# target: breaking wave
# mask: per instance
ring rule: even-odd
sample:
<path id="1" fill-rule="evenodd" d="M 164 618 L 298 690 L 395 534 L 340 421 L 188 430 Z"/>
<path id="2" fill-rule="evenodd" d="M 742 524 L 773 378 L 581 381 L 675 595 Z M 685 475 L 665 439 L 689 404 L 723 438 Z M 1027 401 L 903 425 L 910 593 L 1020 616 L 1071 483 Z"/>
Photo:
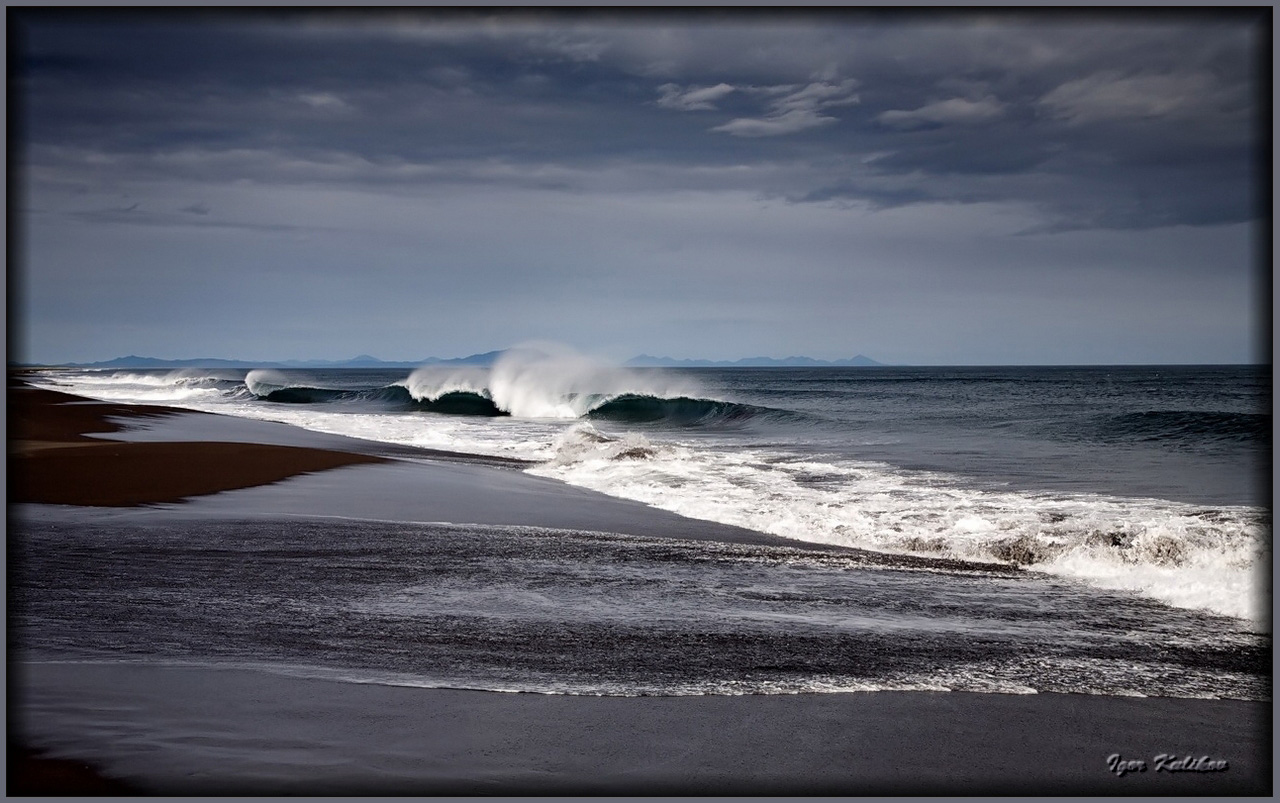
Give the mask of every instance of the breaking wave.
<path id="1" fill-rule="evenodd" d="M 415 397 L 406 385 L 397 384 L 359 388 L 330 388 L 291 384 L 286 376 L 277 372 L 253 371 L 245 378 L 245 386 L 252 395 L 264 401 L 285 404 L 319 404 L 340 403 L 376 405 L 398 410 L 419 410 L 454 415 L 499 416 L 509 414 L 498 408 L 488 396 L 482 393 L 462 390 L 448 390 L 431 397 Z"/>
<path id="2" fill-rule="evenodd" d="M 414 371 L 403 385 L 414 401 L 438 412 L 452 412 L 457 408 L 478 410 L 488 403 L 497 414 L 534 419 L 588 419 L 630 424 L 657 423 L 680 426 L 691 426 L 740 422 L 763 415 L 786 414 L 782 411 L 733 402 L 702 398 L 687 380 L 678 381 L 660 372 L 638 373 L 563 351 L 549 354 L 542 350 L 526 349 L 509 351 L 490 368 L 429 366 Z"/>
<path id="3" fill-rule="evenodd" d="M 762 417 L 785 418 L 796 415 L 787 411 L 728 401 L 702 398 L 686 383 L 680 386 L 661 374 L 631 372 L 575 355 L 549 356 L 541 352 L 510 354 L 490 368 L 429 366 L 416 370 L 402 382 L 379 387 L 338 388 L 310 386 L 277 370 L 261 369 L 249 372 L 243 384 L 256 399 L 279 404 L 372 404 L 404 410 L 412 409 L 449 415 L 502 416 L 536 419 L 590 419 L 626 424 L 660 424 L 679 427 L 731 425 Z"/>

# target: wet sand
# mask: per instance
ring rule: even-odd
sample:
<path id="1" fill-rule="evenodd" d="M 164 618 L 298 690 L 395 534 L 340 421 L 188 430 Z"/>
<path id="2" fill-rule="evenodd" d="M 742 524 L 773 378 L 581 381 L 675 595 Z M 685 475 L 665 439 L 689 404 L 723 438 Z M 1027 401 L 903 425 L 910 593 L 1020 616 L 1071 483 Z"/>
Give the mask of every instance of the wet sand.
<path id="1" fill-rule="evenodd" d="M 594 697 L 425 689 L 298 678 L 241 669 L 104 664 L 47 664 L 18 670 L 26 675 L 25 728 L 56 755 L 93 756 L 106 771 L 152 793 L 179 794 L 807 794 L 972 794 L 1213 795 L 1270 793 L 1270 704 L 1233 701 L 1121 698 L 1085 695 L 1008 695 L 949 692 L 900 692 L 694 697 Z M 1172 772 L 1156 768 L 1160 754 L 1226 760 L 1225 772 Z M 1148 769 L 1119 776 L 1108 769 L 1108 756 L 1143 761 Z"/>
<path id="2" fill-rule="evenodd" d="M 99 768 L 75 759 L 49 757 L 43 752 L 10 743 L 8 747 L 6 766 L 6 793 L 11 796 L 43 796 L 50 795 L 85 796 L 127 796 L 144 794 L 143 790 L 121 780 L 104 775 Z"/>

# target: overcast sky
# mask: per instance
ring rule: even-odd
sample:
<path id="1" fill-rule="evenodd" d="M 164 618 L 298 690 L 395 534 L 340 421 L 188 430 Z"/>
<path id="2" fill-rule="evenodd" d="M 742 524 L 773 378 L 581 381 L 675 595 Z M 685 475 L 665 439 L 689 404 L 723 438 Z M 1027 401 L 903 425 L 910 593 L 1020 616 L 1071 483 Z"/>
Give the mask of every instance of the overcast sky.
<path id="1" fill-rule="evenodd" d="M 867 356 L 900 364 L 1213 363 L 1267 359 L 1256 345 L 1271 323 L 1256 238 L 1270 224 L 1259 198 L 1260 107 L 1268 109 L 1270 64 L 1262 62 L 1270 16 L 1120 14 L 619 14 L 300 13 L 216 15 L 9 10 L 12 162 L 18 169 L 10 232 L 19 235 L 11 310 L 20 359 L 45 362 L 101 360 L 126 354 L 250 359 L 463 356 L 539 338 L 609 357 Z"/>

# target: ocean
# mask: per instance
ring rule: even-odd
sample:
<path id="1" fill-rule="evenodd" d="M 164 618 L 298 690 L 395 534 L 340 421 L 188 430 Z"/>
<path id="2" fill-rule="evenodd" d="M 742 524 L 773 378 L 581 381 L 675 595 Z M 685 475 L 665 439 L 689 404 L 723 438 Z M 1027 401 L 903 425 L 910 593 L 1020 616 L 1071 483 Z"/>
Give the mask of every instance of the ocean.
<path id="1" fill-rule="evenodd" d="M 181 407 L 399 445 L 514 459 L 507 469 L 681 515 L 790 539 L 779 546 L 702 541 L 606 531 L 379 517 L 292 516 L 275 521 L 167 513 L 106 515 L 62 510 L 29 513 L 21 573 L 11 591 L 19 603 L 18 640 L 39 661 L 128 661 L 248 667 L 297 676 L 407 686 L 585 695 L 707 695 L 923 689 L 1013 693 L 1051 692 L 1270 700 L 1271 434 L 1269 366 L 627 369 L 573 355 L 513 352 L 491 367 L 429 366 L 414 370 L 47 370 L 33 384 L 103 400 Z"/>

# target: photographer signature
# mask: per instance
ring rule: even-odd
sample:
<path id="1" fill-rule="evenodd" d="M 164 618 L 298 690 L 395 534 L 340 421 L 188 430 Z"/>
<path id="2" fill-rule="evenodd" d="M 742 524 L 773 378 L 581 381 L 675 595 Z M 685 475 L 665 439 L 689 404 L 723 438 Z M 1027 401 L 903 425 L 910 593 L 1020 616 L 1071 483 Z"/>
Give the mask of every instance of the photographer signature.
<path id="1" fill-rule="evenodd" d="M 1225 759 L 1214 759 L 1208 756 L 1195 757 L 1190 755 L 1181 757 L 1174 754 L 1160 754 L 1151 759 L 1155 772 L 1218 772 L 1228 770 L 1229 764 Z M 1127 759 L 1117 752 L 1107 757 L 1107 764 L 1109 771 L 1121 777 L 1130 773 L 1148 771 L 1148 762 L 1144 760 Z"/>

